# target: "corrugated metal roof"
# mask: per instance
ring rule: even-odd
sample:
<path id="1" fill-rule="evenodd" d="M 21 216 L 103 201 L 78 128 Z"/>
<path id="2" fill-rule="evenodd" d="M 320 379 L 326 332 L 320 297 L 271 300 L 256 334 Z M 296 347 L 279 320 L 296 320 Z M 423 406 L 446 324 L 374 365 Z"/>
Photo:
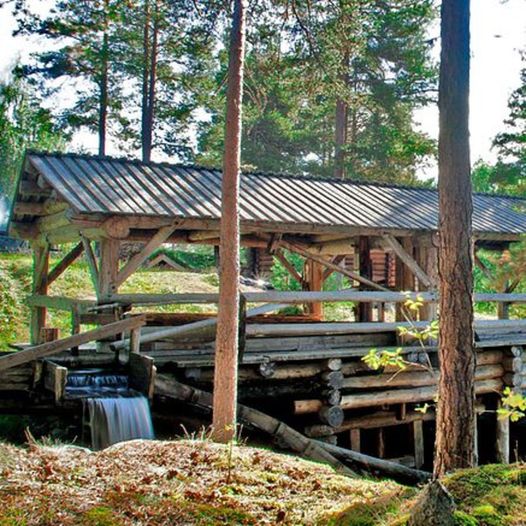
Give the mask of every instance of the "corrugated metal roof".
<path id="1" fill-rule="evenodd" d="M 91 213 L 166 216 L 170 217 L 216 219 L 220 217 L 221 188 L 221 171 L 194 166 L 173 165 L 165 163 L 143 163 L 132 160 L 69 154 L 47 154 L 30 152 L 26 159 L 62 197 L 79 213 Z M 244 173 L 241 178 L 240 205 L 242 222 L 263 221 L 270 223 L 360 227 L 379 229 L 435 230 L 437 226 L 438 209 L 437 190 L 296 176 L 250 173 Z M 473 229 L 479 233 L 507 233 L 520 234 L 526 232 L 526 214 L 519 209 L 526 205 L 526 200 L 502 196 L 475 194 Z"/>

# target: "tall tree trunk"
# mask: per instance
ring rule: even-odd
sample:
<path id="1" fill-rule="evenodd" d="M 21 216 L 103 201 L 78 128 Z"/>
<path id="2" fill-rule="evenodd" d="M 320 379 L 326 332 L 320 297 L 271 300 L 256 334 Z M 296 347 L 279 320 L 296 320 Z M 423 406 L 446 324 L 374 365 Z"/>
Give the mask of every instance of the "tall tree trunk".
<path id="1" fill-rule="evenodd" d="M 347 142 L 348 107 L 347 103 L 343 99 L 338 99 L 336 103 L 335 128 L 335 146 L 334 177 L 341 179 L 345 179 L 345 149 Z"/>
<path id="2" fill-rule="evenodd" d="M 336 102 L 335 125 L 335 146 L 334 169 L 333 177 L 344 179 L 345 177 L 345 148 L 347 144 L 347 138 L 348 116 L 349 110 L 347 102 L 341 98 L 338 98 Z M 347 88 L 349 82 L 348 70 L 349 66 L 349 54 L 345 53 L 342 63 L 342 72 L 341 80 Z"/>
<path id="3" fill-rule="evenodd" d="M 233 439 L 236 433 L 236 421 L 238 350 L 238 331 L 240 252 L 239 227 L 239 183 L 241 136 L 241 125 L 245 32 L 245 0 L 235 0 L 230 42 L 224 156 L 222 186 L 222 203 L 220 233 L 220 284 L 216 341 L 213 407 L 213 438 L 220 442 L 227 442 Z"/>
<path id="4" fill-rule="evenodd" d="M 153 16 L 152 38 L 150 52 L 150 57 L 149 74 L 147 92 L 147 104 L 146 108 L 143 132 L 143 162 L 150 162 L 153 142 L 153 132 L 155 108 L 156 87 L 157 75 L 158 43 L 159 21 L 158 4 L 156 0 Z"/>
<path id="5" fill-rule="evenodd" d="M 146 142 L 145 131 L 147 123 L 149 92 L 150 64 L 150 25 L 151 21 L 150 8 L 150 0 L 144 0 L 144 7 L 143 46 L 143 61 L 142 84 L 141 118 L 141 137 L 142 159 L 145 161 Z"/>
<path id="6" fill-rule="evenodd" d="M 475 433 L 476 417 L 474 409 L 474 382 L 475 360 L 473 337 L 472 191 L 470 173 L 469 126 L 469 0 L 442 0 L 441 33 L 442 41 L 439 96 L 440 121 L 439 144 L 439 217 L 440 348 L 439 352 L 441 372 L 439 383 L 439 395 L 437 419 L 436 451 L 434 473 L 437 478 L 454 469 L 473 466 L 475 454 Z"/>
<path id="7" fill-rule="evenodd" d="M 108 0 L 105 0 L 103 7 L 104 11 L 103 15 L 104 25 L 104 29 L 102 47 L 101 53 L 102 57 L 99 91 L 99 117 L 98 121 L 99 155 L 104 156 L 106 152 L 107 122 L 108 104 L 108 80 L 109 58 L 109 46 L 108 23 Z"/>

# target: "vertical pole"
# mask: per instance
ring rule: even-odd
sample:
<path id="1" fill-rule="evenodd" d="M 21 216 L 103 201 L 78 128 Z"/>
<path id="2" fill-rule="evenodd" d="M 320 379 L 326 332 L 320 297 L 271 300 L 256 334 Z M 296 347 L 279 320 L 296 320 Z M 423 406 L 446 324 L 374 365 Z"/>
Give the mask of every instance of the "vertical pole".
<path id="1" fill-rule="evenodd" d="M 359 452 L 361 451 L 361 432 L 359 428 L 357 429 L 351 429 L 350 434 L 351 449 L 354 451 Z"/>
<path id="2" fill-rule="evenodd" d="M 245 0 L 235 0 L 230 39 L 225 138 L 223 165 L 220 232 L 220 282 L 216 338 L 213 399 L 213 438 L 219 442 L 226 443 L 234 439 L 236 435 L 237 413 L 238 333 L 240 254 L 239 199 L 239 176 L 241 160 L 241 126 L 245 37 L 245 18 L 246 4 Z"/>
<path id="3" fill-rule="evenodd" d="M 414 291 L 415 287 L 416 279 L 411 271 L 398 257 L 396 260 L 396 278 L 397 282 L 396 289 L 402 291 Z M 404 237 L 401 241 L 401 245 L 408 254 L 413 255 L 414 247 L 412 239 L 408 237 Z M 405 319 L 402 313 L 403 305 L 401 304 L 397 304 L 396 311 L 396 321 L 404 321 Z"/>
<path id="4" fill-rule="evenodd" d="M 366 236 L 360 236 L 358 242 L 359 271 L 359 275 L 368 279 L 372 279 L 372 264 L 370 252 L 370 238 Z M 372 321 L 372 304 L 368 302 L 366 303 L 360 303 L 358 307 L 358 321 L 363 322 L 367 322 Z M 363 289 L 363 286 L 359 287 Z"/>
<path id="5" fill-rule="evenodd" d="M 104 301 L 108 299 L 110 295 L 116 292 L 115 283 L 118 271 L 120 241 L 109 238 L 103 238 L 100 243 L 100 253 L 99 276 L 98 274 L 100 300 Z"/>
<path id="6" fill-rule="evenodd" d="M 32 288 L 33 294 L 46 295 L 48 290 L 47 281 L 47 277 L 49 269 L 49 246 L 47 243 L 45 246 L 35 245 L 33 248 L 33 284 Z M 41 330 L 45 326 L 47 311 L 45 307 L 31 307 L 30 334 L 30 340 L 33 345 L 39 343 Z"/>
<path id="7" fill-rule="evenodd" d="M 323 287 L 323 272 L 324 270 L 321 264 L 311 260 L 306 260 L 305 265 L 305 274 L 309 292 L 310 291 L 321 291 Z M 311 316 L 315 319 L 321 320 L 323 317 L 323 304 L 320 302 L 315 302 L 307 304 L 307 310 Z"/>
<path id="8" fill-rule="evenodd" d="M 419 469 L 423 466 L 424 462 L 424 445 L 423 424 L 423 420 L 416 420 L 413 424 L 414 447 L 415 461 L 415 468 Z"/>

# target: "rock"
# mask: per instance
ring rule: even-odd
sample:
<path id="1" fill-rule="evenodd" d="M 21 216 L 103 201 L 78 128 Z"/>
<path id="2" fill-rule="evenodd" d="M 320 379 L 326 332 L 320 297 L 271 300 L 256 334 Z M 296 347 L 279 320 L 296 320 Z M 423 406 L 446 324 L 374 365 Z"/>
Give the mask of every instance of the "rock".
<path id="1" fill-rule="evenodd" d="M 411 512 L 410 518 L 408 522 L 408 526 L 454 526 L 455 522 L 453 513 L 456 507 L 453 499 L 451 495 L 439 480 L 435 480 L 427 485 L 422 491 L 418 500 Z"/>

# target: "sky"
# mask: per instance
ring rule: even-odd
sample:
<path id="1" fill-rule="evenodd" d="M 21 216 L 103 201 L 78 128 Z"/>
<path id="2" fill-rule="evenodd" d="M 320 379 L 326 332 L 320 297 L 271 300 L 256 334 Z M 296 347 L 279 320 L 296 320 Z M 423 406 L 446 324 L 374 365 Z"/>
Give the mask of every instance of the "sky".
<path id="1" fill-rule="evenodd" d="M 472 163 L 480 159 L 490 162 L 495 161 L 495 152 L 491 151 L 491 143 L 494 136 L 503 129 L 503 122 L 507 115 L 507 101 L 512 91 L 519 86 L 519 75 L 521 66 L 519 50 L 526 49 L 526 0 L 471 0 L 471 47 L 472 53 L 471 70 L 470 119 Z M 23 57 L 42 44 L 20 37 L 15 38 L 11 34 L 15 24 L 8 8 L 0 8 L 0 81 L 4 80 L 9 68 L 19 57 Z M 415 118 L 421 128 L 435 138 L 438 138 L 438 111 L 436 107 L 428 107 L 417 112 Z M 96 152 L 96 137 L 87 133 L 76 134 L 75 144 L 88 151 Z M 32 7 L 44 13 L 54 0 L 32 0 Z M 419 174 L 423 177 L 436 177 L 436 165 Z M 439 26 L 430 29 L 430 37 L 439 36 Z M 109 153 L 118 155 L 120 153 L 110 146 Z M 437 44 L 436 56 L 439 52 Z"/>

